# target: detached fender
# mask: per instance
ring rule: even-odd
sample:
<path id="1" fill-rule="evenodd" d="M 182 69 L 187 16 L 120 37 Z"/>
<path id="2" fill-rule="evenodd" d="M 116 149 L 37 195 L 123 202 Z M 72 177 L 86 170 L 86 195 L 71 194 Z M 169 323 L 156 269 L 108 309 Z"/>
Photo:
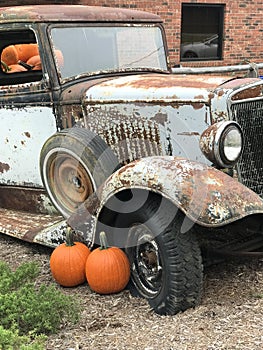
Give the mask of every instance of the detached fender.
<path id="1" fill-rule="evenodd" d="M 169 156 L 156 156 L 145 158 L 132 162 L 121 168 L 109 177 L 101 187 L 80 206 L 76 212 L 67 221 L 70 226 L 85 233 L 89 238 L 93 237 L 96 227 L 96 223 L 103 208 L 106 204 L 108 200 L 121 191 L 128 189 L 143 189 L 157 193 L 171 201 L 178 208 L 192 221 L 206 227 L 217 227 L 225 225 L 250 215 L 263 213 L 263 200 L 255 193 L 228 175 L 218 170 L 201 163 L 190 161 L 186 159 Z"/>

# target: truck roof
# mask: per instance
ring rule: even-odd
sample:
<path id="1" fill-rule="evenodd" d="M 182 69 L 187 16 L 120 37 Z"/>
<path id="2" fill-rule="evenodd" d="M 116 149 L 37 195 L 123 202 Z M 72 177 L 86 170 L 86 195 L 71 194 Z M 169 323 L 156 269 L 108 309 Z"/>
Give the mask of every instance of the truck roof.
<path id="1" fill-rule="evenodd" d="M 70 22 L 74 21 L 85 22 L 152 22 L 162 22 L 161 18 L 157 15 L 147 12 L 136 10 L 118 8 L 94 6 L 76 5 L 30 5 L 27 6 L 0 7 L 0 23 L 13 22 L 49 22 L 62 21 Z"/>

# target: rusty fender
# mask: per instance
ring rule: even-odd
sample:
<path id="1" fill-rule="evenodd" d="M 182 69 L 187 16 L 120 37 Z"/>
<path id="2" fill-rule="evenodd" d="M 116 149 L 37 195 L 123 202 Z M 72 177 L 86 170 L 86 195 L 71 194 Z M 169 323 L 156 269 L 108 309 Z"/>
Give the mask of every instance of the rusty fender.
<path id="1" fill-rule="evenodd" d="M 102 209 L 110 199 L 116 194 L 126 189 L 143 189 L 158 193 L 171 201 L 178 208 L 185 213 L 188 218 L 199 225 L 207 227 L 219 227 L 238 220 L 246 216 L 254 214 L 263 214 L 263 200 L 255 193 L 228 175 L 218 170 L 203 164 L 176 157 L 168 156 L 157 156 L 153 157 L 148 157 L 132 162 L 121 168 L 108 178 L 102 186 L 80 206 L 78 210 L 68 219 L 67 223 L 74 229 L 82 231 L 89 241 L 94 236 L 98 219 Z"/>

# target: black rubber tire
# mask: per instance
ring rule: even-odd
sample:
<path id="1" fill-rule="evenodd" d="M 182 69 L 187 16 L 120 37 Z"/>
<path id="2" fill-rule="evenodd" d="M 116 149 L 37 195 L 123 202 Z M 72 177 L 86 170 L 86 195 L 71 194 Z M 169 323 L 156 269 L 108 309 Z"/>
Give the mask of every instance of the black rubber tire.
<path id="1" fill-rule="evenodd" d="M 92 193 L 118 168 L 118 159 L 110 148 L 100 137 L 89 130 L 81 128 L 65 129 L 51 136 L 45 143 L 41 151 L 40 158 L 40 171 L 43 184 L 53 204 L 60 213 L 66 218 L 70 216 L 89 196 Z"/>
<path id="2" fill-rule="evenodd" d="M 147 299 L 150 305 L 158 314 L 167 315 L 173 315 L 179 312 L 195 306 L 199 303 L 202 294 L 203 280 L 203 267 L 200 248 L 196 236 L 192 230 L 181 234 L 180 229 L 185 216 L 176 207 L 167 200 L 156 194 L 150 194 L 148 198 L 141 209 L 129 214 L 119 215 L 114 224 L 120 228 L 124 224 L 129 229 L 127 243 L 125 251 L 130 261 L 131 267 L 131 282 L 135 287 L 139 295 Z"/>
<path id="3" fill-rule="evenodd" d="M 195 53 L 191 51 L 186 52 L 183 56 L 183 58 L 198 58 L 198 55 Z"/>

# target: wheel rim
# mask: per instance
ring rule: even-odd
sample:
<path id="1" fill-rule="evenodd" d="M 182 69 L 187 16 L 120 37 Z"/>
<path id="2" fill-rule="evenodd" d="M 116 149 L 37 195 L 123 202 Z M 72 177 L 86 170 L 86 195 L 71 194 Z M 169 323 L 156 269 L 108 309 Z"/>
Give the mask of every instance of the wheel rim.
<path id="1" fill-rule="evenodd" d="M 163 283 L 163 270 L 159 248 L 157 242 L 153 239 L 153 235 L 149 228 L 144 225 L 140 224 L 132 227 L 129 232 L 129 235 L 137 239 L 137 243 L 135 247 L 129 248 L 127 249 L 128 257 L 130 258 L 132 279 L 138 290 L 144 297 L 148 298 L 152 298 L 156 296 L 160 291 Z"/>
<path id="2" fill-rule="evenodd" d="M 58 210 L 66 216 L 68 216 L 76 210 L 80 204 L 84 202 L 94 190 L 95 186 L 94 181 L 89 172 L 81 162 L 71 154 L 62 152 L 60 151 L 52 154 L 52 155 L 49 159 L 49 163 L 47 168 L 47 175 L 49 186 L 48 190 L 51 192 L 50 194 L 57 205 Z"/>

